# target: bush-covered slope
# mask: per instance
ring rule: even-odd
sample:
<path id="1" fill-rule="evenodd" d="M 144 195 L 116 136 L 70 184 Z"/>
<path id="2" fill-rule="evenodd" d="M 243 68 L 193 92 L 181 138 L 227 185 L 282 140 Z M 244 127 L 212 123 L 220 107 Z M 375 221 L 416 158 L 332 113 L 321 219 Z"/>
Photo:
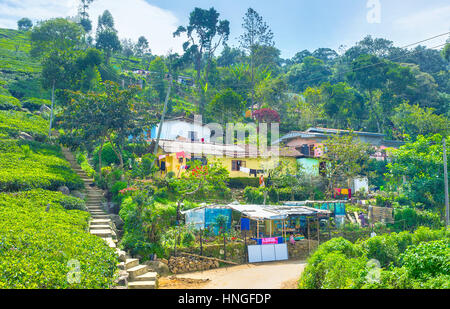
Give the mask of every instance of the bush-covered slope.
<path id="1" fill-rule="evenodd" d="M 0 29 L 0 87 L 7 88 L 12 95 L 18 98 L 33 97 L 41 97 L 48 93 L 42 89 L 40 81 L 40 73 L 42 68 L 39 62 L 35 59 L 31 58 L 29 52 L 31 48 L 31 42 L 29 33 L 10 29 Z M 2 90 L 0 90 L 1 95 Z"/>
<path id="2" fill-rule="evenodd" d="M 387 289 L 450 288 L 450 235 L 445 233 L 445 229 L 437 230 L 421 227 L 413 233 L 406 232 L 379 235 L 354 244 L 342 238 L 333 239 L 321 245 L 308 260 L 308 264 L 299 281 L 299 287 L 306 289 Z"/>
<path id="3" fill-rule="evenodd" d="M 58 192 L 47 191 L 41 189 L 25 192 L 0 194 L 0 288 L 108 288 L 112 283 L 117 261 L 115 253 L 102 239 L 87 233 L 89 213 L 77 210 L 65 210 L 63 206 L 69 198 Z M 74 282 L 78 274 L 74 274 L 72 284 L 67 280 L 67 276 L 76 270 L 77 263 L 79 263 L 79 283 Z"/>
<path id="4" fill-rule="evenodd" d="M 114 251 L 102 239 L 88 233 L 88 224 L 90 215 L 86 210 L 85 202 L 77 198 L 63 195 L 62 193 L 48 190 L 57 190 L 59 186 L 65 185 L 72 189 L 81 189 L 84 183 L 64 159 L 60 147 L 45 143 L 49 122 L 39 116 L 17 111 L 0 111 L 0 288 L 109 288 L 113 283 L 116 269 L 117 257 Z M 18 139 L 19 132 L 25 132 L 40 141 L 27 141 Z"/>

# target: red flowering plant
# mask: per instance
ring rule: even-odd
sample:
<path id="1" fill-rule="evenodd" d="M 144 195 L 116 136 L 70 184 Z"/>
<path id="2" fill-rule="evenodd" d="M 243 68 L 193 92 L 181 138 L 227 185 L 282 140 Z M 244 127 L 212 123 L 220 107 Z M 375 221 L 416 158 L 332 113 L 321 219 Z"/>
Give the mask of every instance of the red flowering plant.
<path id="1" fill-rule="evenodd" d="M 124 189 L 123 189 L 119 191 L 119 194 L 124 195 L 129 195 L 127 194 L 132 193 L 138 190 L 137 188 L 133 187 L 129 187 Z"/>
<path id="2" fill-rule="evenodd" d="M 218 163 L 214 162 L 206 165 L 199 161 L 190 162 L 190 166 L 186 173 L 179 178 L 175 177 L 167 179 L 169 188 L 170 191 L 174 193 L 177 200 L 177 220 L 181 220 L 181 205 L 185 199 L 199 201 L 197 200 L 205 201 L 229 198 L 231 194 L 226 184 L 229 175 L 227 170 Z"/>
<path id="3" fill-rule="evenodd" d="M 261 108 L 263 109 L 255 110 L 253 113 L 253 117 L 260 122 L 267 123 L 281 122 L 280 121 L 280 117 L 277 111 L 267 108 Z"/>

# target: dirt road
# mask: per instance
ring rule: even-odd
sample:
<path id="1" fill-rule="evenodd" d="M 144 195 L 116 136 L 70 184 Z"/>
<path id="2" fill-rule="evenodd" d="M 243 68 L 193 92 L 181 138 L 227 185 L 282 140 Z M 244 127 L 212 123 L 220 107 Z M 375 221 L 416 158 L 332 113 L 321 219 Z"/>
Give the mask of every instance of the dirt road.
<path id="1" fill-rule="evenodd" d="M 160 288 L 185 289 L 187 288 L 192 289 L 285 289 L 296 288 L 297 282 L 305 266 L 305 261 L 285 261 L 281 262 L 262 263 L 242 265 L 205 271 L 186 274 L 182 274 L 160 280 Z"/>

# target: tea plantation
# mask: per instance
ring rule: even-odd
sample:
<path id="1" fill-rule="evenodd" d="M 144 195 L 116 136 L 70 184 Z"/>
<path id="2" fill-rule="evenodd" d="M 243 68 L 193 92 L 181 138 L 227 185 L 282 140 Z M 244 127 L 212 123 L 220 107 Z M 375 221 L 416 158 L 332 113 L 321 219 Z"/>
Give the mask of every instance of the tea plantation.
<path id="1" fill-rule="evenodd" d="M 87 232 L 90 215 L 86 210 L 85 202 L 77 198 L 64 195 L 56 190 L 61 186 L 66 186 L 71 190 L 82 189 L 84 183 L 70 168 L 68 162 L 63 159 L 60 147 L 45 143 L 45 134 L 49 123 L 40 116 L 12 110 L 0 112 L 0 288 L 107 288 L 112 286 L 116 270 L 117 254 L 101 239 Z M 35 141 L 20 140 L 18 136 L 22 131 L 34 137 Z"/>

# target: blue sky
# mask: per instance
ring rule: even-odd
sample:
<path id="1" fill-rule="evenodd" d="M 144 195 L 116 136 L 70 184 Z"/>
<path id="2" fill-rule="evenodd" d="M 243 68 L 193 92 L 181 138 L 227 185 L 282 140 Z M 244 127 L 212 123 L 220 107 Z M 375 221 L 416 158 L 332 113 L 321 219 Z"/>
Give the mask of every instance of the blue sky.
<path id="1" fill-rule="evenodd" d="M 381 9 L 380 13 L 381 23 L 368 23 L 367 15 L 373 6 L 367 7 L 368 0 L 282 0 L 275 1 L 253 0 L 186 0 L 178 1 L 156 0 L 148 0 L 148 2 L 173 12 L 182 22 L 187 23 L 189 14 L 193 7 L 209 8 L 213 6 L 221 13 L 221 17 L 230 20 L 232 33 L 230 44 L 237 44 L 236 39 L 241 33 L 242 18 L 248 7 L 252 7 L 262 15 L 274 32 L 277 47 L 281 49 L 283 57 L 290 57 L 298 51 L 305 49 L 313 50 L 319 47 L 327 47 L 338 49 L 340 45 L 351 46 L 368 34 L 389 38 L 399 46 L 404 46 L 432 36 L 450 31 L 450 2 L 446 0 L 383 0 L 379 1 Z M 446 37 L 432 41 L 431 45 L 436 46 L 445 41 Z M 436 13 L 443 10 L 442 15 Z"/>
<path id="2" fill-rule="evenodd" d="M 121 37 L 129 37 L 135 40 L 141 35 L 146 35 L 155 54 L 164 54 L 169 50 L 181 52 L 182 39 L 173 39 L 171 35 L 178 25 L 186 25 L 189 14 L 195 7 L 207 8 L 214 6 L 224 19 L 228 19 L 231 23 L 230 45 L 237 45 L 237 38 L 242 32 L 242 18 L 249 6 L 261 14 L 274 32 L 276 45 L 282 52 L 282 57 L 287 58 L 304 49 L 314 50 L 320 47 L 329 47 L 337 50 L 341 44 L 350 47 L 367 35 L 393 40 L 396 46 L 403 46 L 443 33 L 450 31 L 450 2 L 445 0 L 275 0 L 95 0 L 90 11 L 91 16 L 95 21 L 98 15 L 106 9 L 110 10 L 116 20 L 116 26 Z M 16 20 L 22 17 L 29 17 L 33 20 L 76 15 L 78 0 L 0 0 L 0 27 L 16 28 Z M 368 13 L 372 12 L 374 3 L 380 3 L 380 23 L 369 23 L 367 17 Z M 443 37 L 427 42 L 426 46 L 433 47 L 444 43 L 447 37 Z"/>

